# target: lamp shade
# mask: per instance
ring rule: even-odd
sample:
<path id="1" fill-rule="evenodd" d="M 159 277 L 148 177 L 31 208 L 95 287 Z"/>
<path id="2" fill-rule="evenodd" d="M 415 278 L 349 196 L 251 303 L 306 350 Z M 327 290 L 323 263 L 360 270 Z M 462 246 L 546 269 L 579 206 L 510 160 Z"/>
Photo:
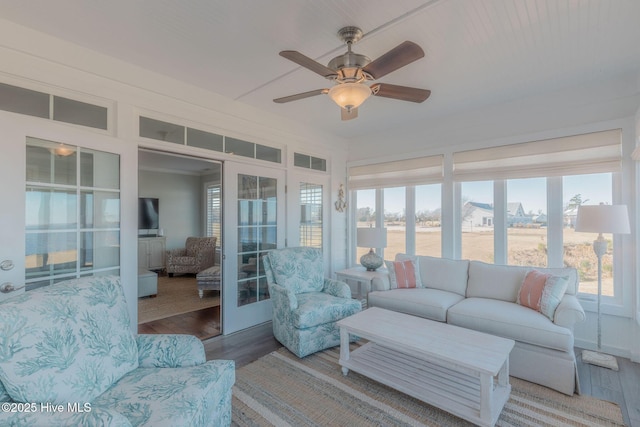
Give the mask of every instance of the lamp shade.
<path id="1" fill-rule="evenodd" d="M 334 86 L 329 90 L 328 94 L 331 99 L 342 108 L 346 109 L 348 111 L 361 105 L 371 94 L 371 89 L 366 85 L 359 83 L 342 83 Z"/>
<path id="2" fill-rule="evenodd" d="M 383 248 L 387 246 L 387 228 L 357 228 L 357 247 L 374 248 Z"/>
<path id="3" fill-rule="evenodd" d="M 617 234 L 630 234 L 630 227 L 627 208 L 627 205 L 607 205 L 601 204 L 599 205 L 583 205 L 579 207 L 576 220 L 575 231 L 582 232 L 606 233 Z"/>

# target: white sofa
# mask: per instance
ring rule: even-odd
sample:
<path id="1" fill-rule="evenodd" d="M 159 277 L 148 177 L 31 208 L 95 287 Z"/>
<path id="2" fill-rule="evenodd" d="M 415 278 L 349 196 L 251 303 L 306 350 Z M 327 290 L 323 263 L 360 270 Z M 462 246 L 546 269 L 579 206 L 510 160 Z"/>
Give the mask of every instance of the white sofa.
<path id="1" fill-rule="evenodd" d="M 515 340 L 516 344 L 510 355 L 510 375 L 552 388 L 568 395 L 579 392 L 579 386 L 574 348 L 573 328 L 576 322 L 584 320 L 585 314 L 576 296 L 578 288 L 578 274 L 575 268 L 547 268 L 495 265 L 477 261 L 444 259 L 425 256 L 413 257 L 398 253 L 396 260 L 416 258 L 423 287 L 414 289 L 390 289 L 388 276 L 373 279 L 372 290 L 368 295 L 368 306 L 379 307 L 475 330 Z M 518 294 L 526 273 L 533 269 L 561 276 L 569 276 L 569 285 L 555 313 L 553 322 L 543 314 L 516 303 Z"/>

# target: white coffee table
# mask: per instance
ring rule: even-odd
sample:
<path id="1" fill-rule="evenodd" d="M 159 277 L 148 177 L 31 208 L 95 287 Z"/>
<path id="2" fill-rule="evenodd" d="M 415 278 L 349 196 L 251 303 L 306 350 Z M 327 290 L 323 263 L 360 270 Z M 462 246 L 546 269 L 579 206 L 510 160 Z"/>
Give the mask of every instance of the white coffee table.
<path id="1" fill-rule="evenodd" d="M 374 307 L 344 319 L 338 322 L 341 334 L 340 363 L 344 375 L 352 370 L 476 424 L 490 426 L 495 424 L 510 393 L 508 362 L 515 341 L 438 322 Z M 349 348 L 349 334 L 354 334 L 371 341 L 351 353 Z"/>

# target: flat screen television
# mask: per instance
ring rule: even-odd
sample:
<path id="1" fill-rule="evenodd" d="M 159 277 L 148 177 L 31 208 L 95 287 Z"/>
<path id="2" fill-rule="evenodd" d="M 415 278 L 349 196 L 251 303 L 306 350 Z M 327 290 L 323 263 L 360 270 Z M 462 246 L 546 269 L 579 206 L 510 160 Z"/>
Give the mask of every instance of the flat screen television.
<path id="1" fill-rule="evenodd" d="M 139 198 L 138 215 L 138 230 L 157 230 L 159 227 L 159 198 Z"/>

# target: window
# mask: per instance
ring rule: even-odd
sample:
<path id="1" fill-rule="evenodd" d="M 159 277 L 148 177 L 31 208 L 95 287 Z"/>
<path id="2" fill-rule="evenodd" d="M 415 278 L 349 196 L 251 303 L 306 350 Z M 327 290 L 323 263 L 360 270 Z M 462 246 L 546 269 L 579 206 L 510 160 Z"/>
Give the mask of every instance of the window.
<path id="1" fill-rule="evenodd" d="M 107 274 L 119 274 L 120 252 L 120 157 L 115 154 L 81 148 L 28 137 L 26 149 L 26 250 L 25 257 L 27 290 L 52 284 L 62 280 L 86 275 Z"/>
<path id="2" fill-rule="evenodd" d="M 311 156 L 299 153 L 294 153 L 294 166 L 299 167 L 321 171 L 326 171 L 326 160 L 324 159 Z"/>
<path id="3" fill-rule="evenodd" d="M 591 243 L 598 237 L 596 233 L 587 233 L 575 232 L 574 227 L 578 209 L 580 205 L 590 205 L 602 203 L 612 204 L 612 174 L 608 173 L 596 174 L 567 176 L 563 178 L 563 249 L 565 265 L 574 267 L 578 270 L 580 282 L 580 293 L 597 294 L 597 259 Z M 602 258 L 602 296 L 614 296 L 614 269 L 613 236 L 609 234 L 602 234 L 609 243 L 607 252 Z"/>
<path id="4" fill-rule="evenodd" d="M 357 202 L 355 221 L 355 227 L 380 227 L 381 222 L 387 229 L 387 247 L 382 249 L 381 255 L 388 259 L 393 259 L 397 253 L 415 253 L 414 244 L 425 244 L 431 247 L 430 253 L 440 253 L 442 249 L 433 249 L 434 246 L 440 246 L 441 238 L 438 231 L 437 239 L 430 238 L 417 237 L 416 233 L 425 231 L 416 227 L 418 210 L 435 202 L 437 206 L 433 209 L 438 215 L 441 197 L 440 193 L 443 176 L 443 155 L 437 155 L 359 166 L 349 167 L 349 184 Z M 356 247 L 357 259 L 370 249 Z M 424 201 L 415 199 L 424 197 Z"/>
<path id="5" fill-rule="evenodd" d="M 395 187 L 393 188 L 386 188 L 383 190 L 384 210 L 384 226 L 387 230 L 387 246 L 384 250 L 387 258 L 394 257 L 399 253 L 406 253 L 406 187 Z"/>
<path id="6" fill-rule="evenodd" d="M 475 182 L 466 182 L 462 183 L 462 198 L 460 218 L 462 258 L 492 263 L 494 260 L 494 206 L 493 181 L 479 181 Z"/>
<path id="7" fill-rule="evenodd" d="M 71 99 L 0 83 L 0 110 L 22 114 L 99 129 L 108 130 L 108 108 Z"/>
<path id="8" fill-rule="evenodd" d="M 238 139 L 212 133 L 146 117 L 139 116 L 139 136 L 147 138 L 216 151 L 276 163 L 281 163 L 282 149 L 275 148 Z"/>
<path id="9" fill-rule="evenodd" d="M 356 228 L 363 228 L 376 227 L 376 190 L 369 189 L 367 190 L 360 190 L 356 191 L 356 197 L 357 201 L 356 210 Z M 355 261 L 358 265 L 360 257 L 368 252 L 370 248 L 363 248 L 357 247 Z"/>
<path id="10" fill-rule="evenodd" d="M 442 238 L 441 227 L 441 184 L 433 184 L 429 185 L 421 185 L 415 187 L 415 225 L 416 227 L 415 240 L 416 245 L 415 250 L 415 255 L 424 255 L 436 257 L 441 257 L 441 242 Z"/>
<path id="11" fill-rule="evenodd" d="M 312 247 L 317 248 L 322 248 L 323 232 L 323 222 L 322 207 L 323 189 L 322 185 L 300 182 L 300 206 L 301 210 L 300 217 L 300 246 Z"/>
<path id="12" fill-rule="evenodd" d="M 222 238 L 221 231 L 221 184 L 208 184 L 206 187 L 207 218 L 206 223 L 206 232 L 208 237 L 217 237 L 216 246 L 222 246 L 221 236 Z"/>
<path id="13" fill-rule="evenodd" d="M 548 265 L 547 254 L 547 178 L 527 178 L 525 179 L 515 179 L 507 181 L 507 210 L 506 214 L 507 230 L 508 264 L 517 265 L 540 266 L 544 267 Z"/>

